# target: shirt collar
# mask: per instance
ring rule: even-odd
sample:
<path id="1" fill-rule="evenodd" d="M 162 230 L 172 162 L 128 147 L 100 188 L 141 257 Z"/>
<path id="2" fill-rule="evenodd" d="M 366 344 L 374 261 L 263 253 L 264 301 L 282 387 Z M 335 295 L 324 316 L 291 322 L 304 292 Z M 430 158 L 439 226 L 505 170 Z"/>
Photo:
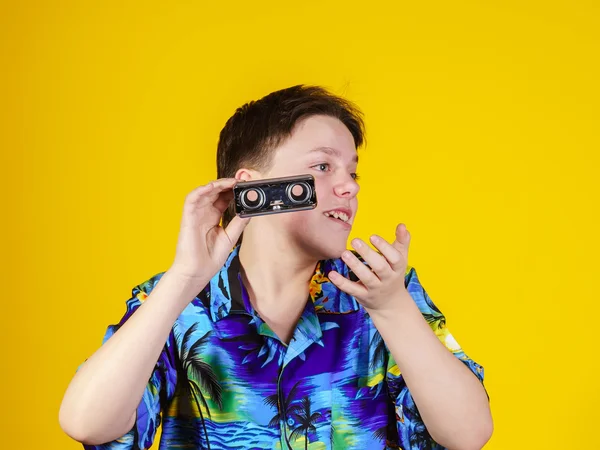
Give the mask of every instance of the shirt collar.
<path id="1" fill-rule="evenodd" d="M 214 323 L 226 317 L 231 313 L 238 313 L 254 315 L 254 311 L 250 303 L 246 289 L 243 285 L 240 272 L 239 249 L 239 244 L 230 253 L 224 265 L 220 270 L 211 280 L 205 293 L 209 302 L 210 315 Z M 344 314 L 359 310 L 359 305 L 355 298 L 340 290 L 328 279 L 327 275 L 332 269 L 347 277 L 356 280 L 349 272 L 347 265 L 339 258 L 337 259 L 322 260 L 317 263 L 312 277 L 310 281 L 309 298 L 312 302 L 314 310 L 317 314 Z"/>

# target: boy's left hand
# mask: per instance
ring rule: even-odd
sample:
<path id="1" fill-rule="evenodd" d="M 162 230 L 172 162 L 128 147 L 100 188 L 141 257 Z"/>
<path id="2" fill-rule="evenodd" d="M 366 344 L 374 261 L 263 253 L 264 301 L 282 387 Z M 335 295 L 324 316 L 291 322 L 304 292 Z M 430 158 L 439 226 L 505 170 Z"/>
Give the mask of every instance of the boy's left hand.
<path id="1" fill-rule="evenodd" d="M 378 235 L 372 235 L 370 241 L 381 253 L 380 255 L 360 239 L 352 239 L 352 246 L 370 266 L 368 267 L 347 249 L 342 255 L 342 259 L 361 281 L 354 282 L 344 277 L 336 271 L 329 272 L 328 277 L 339 289 L 353 296 L 368 310 L 384 310 L 391 306 L 401 298 L 403 293 L 407 294 L 405 284 L 405 273 L 407 268 L 408 252 L 410 241 L 410 234 L 402 222 L 396 229 L 396 240 L 390 244 Z"/>

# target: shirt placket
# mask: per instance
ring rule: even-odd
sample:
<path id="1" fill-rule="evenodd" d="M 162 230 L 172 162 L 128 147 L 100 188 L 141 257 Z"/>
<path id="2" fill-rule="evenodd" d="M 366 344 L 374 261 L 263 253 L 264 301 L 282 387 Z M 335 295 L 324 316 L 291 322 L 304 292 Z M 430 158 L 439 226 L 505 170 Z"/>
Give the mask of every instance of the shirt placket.
<path id="1" fill-rule="evenodd" d="M 290 403 L 297 399 L 285 398 L 289 391 L 284 393 L 284 386 L 292 386 L 296 381 L 292 374 L 288 379 L 285 369 L 291 361 L 297 358 L 305 359 L 304 352 L 312 345 L 316 343 L 322 345 L 322 329 L 311 297 L 309 296 L 304 310 L 295 329 L 294 334 L 289 345 L 284 344 L 252 307 L 247 290 L 243 284 L 239 271 L 237 277 L 240 289 L 240 293 L 246 313 L 252 316 L 252 322 L 256 327 L 258 334 L 262 335 L 264 339 L 274 339 L 278 344 L 283 354 L 282 358 L 278 358 L 279 372 L 277 383 L 278 406 L 280 433 L 280 441 L 281 449 L 288 450 L 293 447 L 289 439 L 290 434 L 296 424 L 295 420 L 290 411 Z"/>
<path id="2" fill-rule="evenodd" d="M 285 370 L 294 359 L 298 358 L 305 359 L 305 352 L 311 345 L 316 344 L 323 345 L 321 340 L 322 332 L 320 324 L 313 305 L 312 301 L 308 301 L 304 311 L 295 330 L 289 345 L 285 349 L 278 380 L 277 392 L 279 397 L 280 431 L 281 435 L 280 437 L 282 449 L 288 449 L 292 447 L 292 443 L 288 444 L 290 435 L 297 424 L 291 412 L 291 403 L 301 399 L 285 398 L 289 393 L 291 388 L 298 380 L 295 379 L 293 373 Z M 288 388 L 286 393 L 284 387 Z"/>

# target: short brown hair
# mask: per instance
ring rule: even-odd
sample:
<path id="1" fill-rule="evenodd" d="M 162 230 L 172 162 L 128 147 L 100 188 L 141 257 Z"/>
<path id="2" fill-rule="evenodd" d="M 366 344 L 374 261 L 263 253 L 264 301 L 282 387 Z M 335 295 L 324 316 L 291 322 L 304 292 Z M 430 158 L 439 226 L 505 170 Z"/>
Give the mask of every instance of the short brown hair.
<path id="1" fill-rule="evenodd" d="M 295 125 L 300 119 L 316 115 L 325 115 L 337 118 L 345 125 L 353 136 L 357 149 L 365 142 L 365 129 L 362 113 L 353 103 L 329 92 L 322 87 L 298 85 L 273 92 L 256 101 L 251 101 L 240 107 L 226 123 L 220 134 L 217 150 L 217 178 L 233 178 L 238 170 L 243 167 L 266 171 L 272 162 L 274 149 L 289 137 Z M 225 228 L 235 214 L 233 203 L 223 214 L 222 223 Z"/>

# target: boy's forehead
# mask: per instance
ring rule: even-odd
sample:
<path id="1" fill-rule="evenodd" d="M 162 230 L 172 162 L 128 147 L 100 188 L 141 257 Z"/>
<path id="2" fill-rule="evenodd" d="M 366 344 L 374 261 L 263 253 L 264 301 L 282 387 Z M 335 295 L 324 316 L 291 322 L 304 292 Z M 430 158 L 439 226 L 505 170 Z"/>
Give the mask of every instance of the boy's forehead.
<path id="1" fill-rule="evenodd" d="M 342 159 L 345 157 L 344 152 L 335 147 L 319 146 L 314 148 L 310 149 L 309 153 L 314 154 L 322 153 L 328 155 Z M 356 151 L 352 151 L 353 156 L 352 157 L 352 161 L 358 163 L 358 155 Z"/>
<path id="2" fill-rule="evenodd" d="M 345 125 L 338 119 L 326 116 L 312 116 L 298 123 L 292 132 L 290 137 L 284 142 L 280 149 L 283 153 L 293 152 L 297 155 L 314 154 L 322 153 L 335 157 L 343 158 L 347 157 L 357 160 L 356 149 L 353 136 Z"/>

